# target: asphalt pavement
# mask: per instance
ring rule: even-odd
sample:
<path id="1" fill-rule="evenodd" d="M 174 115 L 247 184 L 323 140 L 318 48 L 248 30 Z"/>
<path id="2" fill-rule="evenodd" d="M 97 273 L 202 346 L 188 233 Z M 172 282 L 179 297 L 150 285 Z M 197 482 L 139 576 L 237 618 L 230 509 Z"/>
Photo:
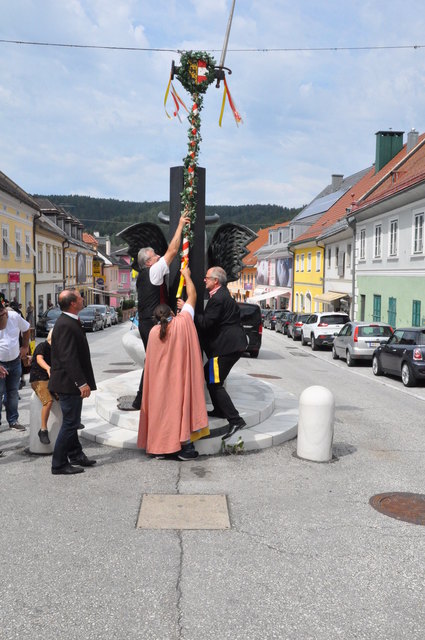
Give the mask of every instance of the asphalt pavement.
<path id="1" fill-rule="evenodd" d="M 84 441 L 85 452 L 99 461 L 95 467 L 73 477 L 50 475 L 50 458 L 27 454 L 28 434 L 4 429 L 0 433 L 0 483 L 1 503 L 0 638 L 9 639 L 54 640 L 136 638 L 163 640 L 257 640 L 272 639 L 329 640 L 333 638 L 379 640 L 422 640 L 425 626 L 423 557 L 425 550 L 424 527 L 384 516 L 369 505 L 370 496 L 386 491 L 423 492 L 424 422 L 423 388 L 414 397 L 370 379 L 367 372 L 334 365 L 325 351 L 316 354 L 266 330 L 258 360 L 243 358 L 237 365 L 237 371 L 258 375 L 299 396 L 304 387 L 319 383 L 333 390 L 336 402 L 334 448 L 335 462 L 321 465 L 296 459 L 296 440 L 256 453 L 198 458 L 193 462 L 151 460 L 139 451 L 116 449 Z M 225 495 L 231 528 L 223 530 L 141 529 L 136 527 L 143 494 Z M 120 343 L 128 323 L 89 336 L 96 379 L 105 379 L 135 369 Z M 29 386 L 21 391 L 20 420 L 29 423 Z M 178 372 L 173 372 L 173 383 L 178 383 Z"/>

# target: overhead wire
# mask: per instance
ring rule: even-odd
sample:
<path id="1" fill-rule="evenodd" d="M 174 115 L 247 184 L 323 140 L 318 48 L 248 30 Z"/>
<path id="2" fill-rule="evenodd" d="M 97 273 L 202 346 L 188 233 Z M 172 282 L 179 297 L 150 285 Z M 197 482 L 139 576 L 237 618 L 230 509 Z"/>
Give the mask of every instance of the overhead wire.
<path id="1" fill-rule="evenodd" d="M 413 49 L 413 50 L 425 48 L 425 44 L 409 44 L 407 45 L 375 45 L 353 46 L 306 47 L 282 47 L 278 48 L 270 47 L 246 48 L 236 48 L 228 49 L 228 52 L 239 53 L 264 53 L 287 52 L 323 52 L 382 50 L 400 50 Z M 149 52 L 168 52 L 180 54 L 188 50 L 176 48 L 132 47 L 105 45 L 92 45 L 86 44 L 64 43 L 0 39 L 0 44 L 10 44 L 34 46 L 53 47 L 84 49 Z M 208 52 L 220 52 L 221 49 L 207 49 Z"/>

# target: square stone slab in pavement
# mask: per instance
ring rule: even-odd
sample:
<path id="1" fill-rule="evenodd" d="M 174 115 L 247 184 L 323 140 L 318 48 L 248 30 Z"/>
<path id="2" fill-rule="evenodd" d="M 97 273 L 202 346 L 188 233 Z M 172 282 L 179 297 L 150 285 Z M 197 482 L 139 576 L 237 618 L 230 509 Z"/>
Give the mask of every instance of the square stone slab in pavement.
<path id="1" fill-rule="evenodd" d="M 144 493 L 137 523 L 137 528 L 148 529 L 207 529 L 211 530 L 230 529 L 230 523 L 226 495 L 211 495 L 149 494 Z"/>

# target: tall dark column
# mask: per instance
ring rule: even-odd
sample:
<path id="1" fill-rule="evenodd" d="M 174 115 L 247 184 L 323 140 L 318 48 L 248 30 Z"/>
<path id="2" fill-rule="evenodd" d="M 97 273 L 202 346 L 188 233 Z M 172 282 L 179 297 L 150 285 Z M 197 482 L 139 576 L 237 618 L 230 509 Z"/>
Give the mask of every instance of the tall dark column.
<path id="1" fill-rule="evenodd" d="M 194 241 L 189 253 L 189 264 L 193 281 L 197 292 L 197 298 L 196 311 L 202 312 L 204 307 L 203 301 L 205 288 L 204 281 L 206 266 L 205 233 L 205 180 L 206 172 L 204 168 L 196 168 L 197 182 L 196 221 L 192 228 L 194 233 Z M 182 209 L 180 194 L 183 190 L 184 176 L 184 167 L 171 167 L 170 172 L 170 210 L 169 241 L 173 236 L 178 225 Z M 180 253 L 173 262 L 170 268 L 170 276 L 169 281 L 170 285 L 169 298 L 171 307 L 175 309 L 176 297 L 180 275 Z"/>

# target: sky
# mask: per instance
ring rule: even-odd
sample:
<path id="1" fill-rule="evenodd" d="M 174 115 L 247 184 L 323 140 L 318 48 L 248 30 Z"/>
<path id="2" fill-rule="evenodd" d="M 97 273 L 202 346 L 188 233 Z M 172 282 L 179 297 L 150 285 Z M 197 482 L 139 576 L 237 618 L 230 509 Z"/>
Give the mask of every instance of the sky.
<path id="1" fill-rule="evenodd" d="M 275 204 L 291 207 L 306 205 L 331 181 L 331 173 L 350 175 L 373 164 L 375 156 L 375 132 L 384 130 L 425 132 L 425 14 L 421 0 L 261 0 L 237 0 L 225 63 L 232 71 L 227 83 L 244 122 L 238 128 L 227 105 L 221 128 L 218 124 L 223 90 L 209 86 L 201 115 L 201 143 L 199 165 L 206 168 L 206 199 L 208 205 Z M 187 147 L 187 120 L 167 119 L 163 104 L 172 61 L 179 62 L 179 50 L 206 50 L 219 61 L 232 0 L 0 0 L 0 170 L 29 193 L 47 195 L 85 195 L 132 201 L 168 200 L 169 196 L 169 169 L 182 163 Z M 3 41 L 35 42 L 141 49 L 127 50 L 26 45 Z M 188 107 L 191 98 L 175 78 L 174 86 Z"/>

